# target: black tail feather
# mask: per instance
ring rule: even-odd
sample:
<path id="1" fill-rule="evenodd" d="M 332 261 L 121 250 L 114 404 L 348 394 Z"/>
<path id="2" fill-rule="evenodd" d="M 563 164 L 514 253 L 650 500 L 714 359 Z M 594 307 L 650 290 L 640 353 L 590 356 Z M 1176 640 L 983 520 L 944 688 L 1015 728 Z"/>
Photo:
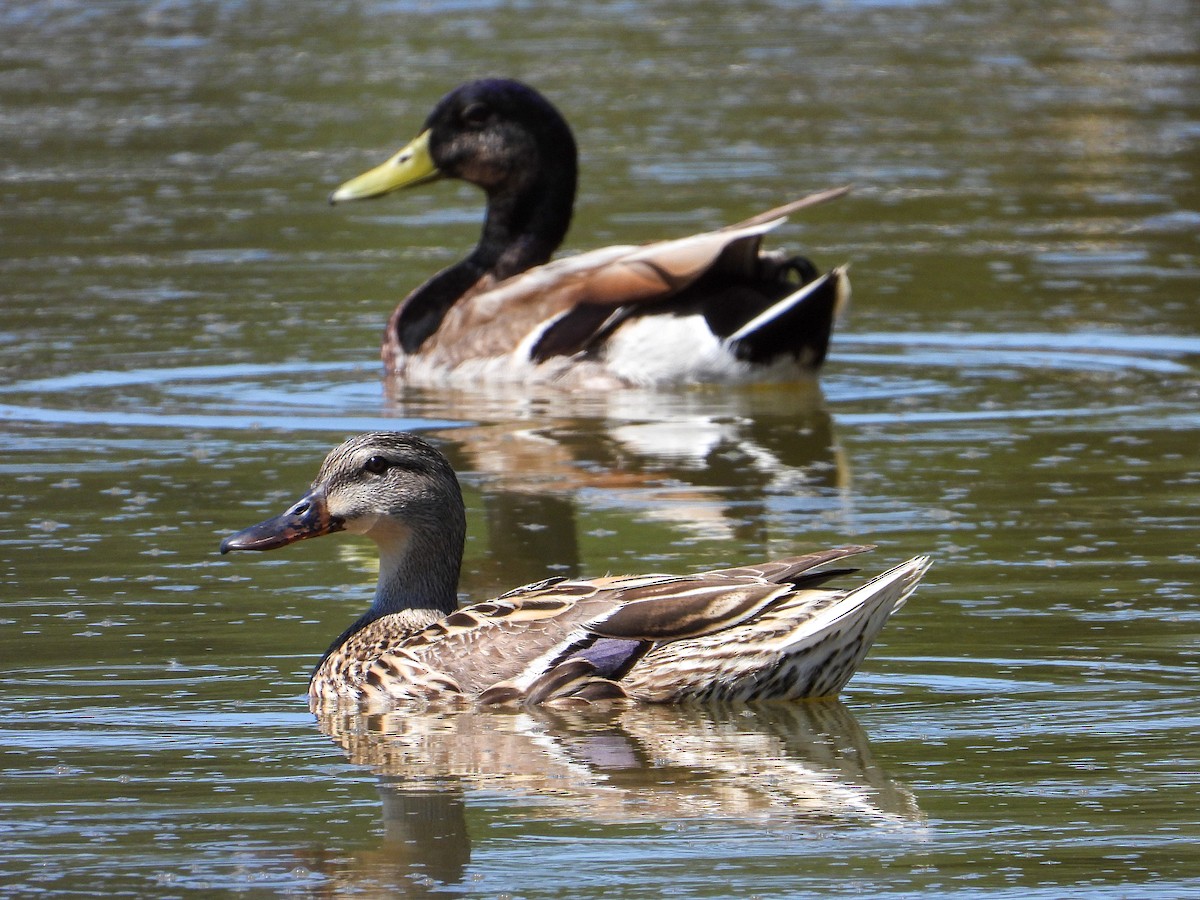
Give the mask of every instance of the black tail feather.
<path id="1" fill-rule="evenodd" d="M 764 363 L 790 354 L 804 367 L 815 369 L 822 364 L 826 356 L 835 318 L 839 308 L 844 277 L 838 269 L 801 287 L 738 329 L 729 339 L 729 344 L 737 359 L 751 363 Z"/>

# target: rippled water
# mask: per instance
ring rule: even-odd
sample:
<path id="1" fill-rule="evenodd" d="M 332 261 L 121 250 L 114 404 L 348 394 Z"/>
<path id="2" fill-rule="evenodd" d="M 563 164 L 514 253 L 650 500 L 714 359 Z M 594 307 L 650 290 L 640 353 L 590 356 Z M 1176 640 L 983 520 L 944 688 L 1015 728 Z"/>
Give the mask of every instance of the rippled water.
<path id="1" fill-rule="evenodd" d="M 546 3 L 66 3 L 0 5 L 0 469 L 5 487 L 0 537 L 0 882 L 7 897 L 81 893 L 121 896 L 408 894 L 547 896 L 1189 896 L 1199 884 L 1197 606 L 1200 398 L 1200 51 L 1189 3 L 1055 3 L 1016 8 L 975 3 L 641 3 L 583 9 Z M 308 483 L 325 451 L 346 434 L 374 427 L 422 429 L 442 445 L 463 475 L 471 518 L 463 591 L 475 599 L 548 574 L 700 569 L 853 540 L 877 542 L 872 569 L 927 551 L 937 564 L 838 702 L 758 709 L 645 709 L 570 716 L 544 711 L 313 720 L 302 697 L 309 667 L 370 593 L 372 556 L 354 540 L 314 542 L 261 558 L 219 558 L 219 537 L 274 511 Z M 580 208 L 568 242 L 574 249 L 678 235 L 732 221 L 804 192 L 853 181 L 851 197 L 805 214 L 772 238 L 830 265 L 850 260 L 856 295 L 820 384 L 557 396 L 553 393 L 386 391 L 375 361 L 380 327 L 396 298 L 475 239 L 480 197 L 449 184 L 363 206 L 328 208 L 328 189 L 408 140 L 437 96 L 465 77 L 502 72 L 535 82 L 569 113 L 584 153 Z"/>

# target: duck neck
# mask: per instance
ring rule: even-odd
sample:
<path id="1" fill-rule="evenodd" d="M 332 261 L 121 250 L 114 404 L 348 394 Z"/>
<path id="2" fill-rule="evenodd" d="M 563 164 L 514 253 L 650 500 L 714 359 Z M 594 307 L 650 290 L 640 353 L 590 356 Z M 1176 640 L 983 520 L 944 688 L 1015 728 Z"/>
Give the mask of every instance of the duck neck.
<path id="1" fill-rule="evenodd" d="M 368 621 L 392 614 L 404 614 L 423 626 L 454 612 L 458 605 L 457 591 L 463 550 L 463 540 L 432 537 L 428 534 L 407 528 L 393 540 L 378 540 L 380 552 L 380 567 L 375 597 L 366 615 Z"/>
<path id="2" fill-rule="evenodd" d="M 449 309 L 487 273 L 487 269 L 476 263 L 473 257 L 468 258 L 438 273 L 409 295 L 394 311 L 389 322 L 384 348 L 384 359 L 389 366 L 398 349 L 405 354 L 415 354 L 428 337 L 436 332 Z"/>
<path id="3" fill-rule="evenodd" d="M 457 589 L 465 536 L 465 523 L 455 521 L 451 534 L 442 533 L 440 541 L 406 528 L 405 533 L 388 535 L 386 539 L 372 533 L 380 547 L 380 568 L 375 597 L 370 608 L 348 628 L 328 647 L 314 671 L 314 676 L 329 657 L 358 632 L 382 617 L 396 615 L 401 631 L 415 632 L 454 612 L 458 607 Z"/>
<path id="4" fill-rule="evenodd" d="M 545 164 L 529 177 L 515 180 L 489 192 L 486 217 L 479 242 L 468 260 L 500 281 L 547 262 L 565 238 L 571 219 L 575 197 L 577 175 L 573 145 L 568 153 L 555 159 L 553 165 Z"/>
<path id="5" fill-rule="evenodd" d="M 439 327 L 450 308 L 486 276 L 498 281 L 511 277 L 548 261 L 563 241 L 570 224 L 577 186 L 576 148 L 568 131 L 558 136 L 553 153 L 541 150 L 542 166 L 489 190 L 486 216 L 479 242 L 468 257 L 440 272 L 407 297 L 391 316 L 385 341 L 385 360 L 390 365 L 397 353 L 414 354 Z"/>

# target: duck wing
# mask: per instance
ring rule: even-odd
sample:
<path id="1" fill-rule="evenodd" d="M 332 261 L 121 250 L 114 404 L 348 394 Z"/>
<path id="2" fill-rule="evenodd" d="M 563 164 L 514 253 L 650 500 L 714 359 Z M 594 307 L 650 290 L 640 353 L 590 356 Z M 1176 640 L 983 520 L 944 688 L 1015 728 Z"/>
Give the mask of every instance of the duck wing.
<path id="1" fill-rule="evenodd" d="M 622 681 L 630 697 L 655 702 L 785 700 L 835 696 L 856 671 L 885 623 L 907 600 L 930 565 L 929 557 L 915 557 L 850 590 L 817 589 L 799 579 L 797 589 L 759 615 L 719 633 L 655 646 Z"/>
<path id="2" fill-rule="evenodd" d="M 565 697 L 592 699 L 625 696 L 621 681 L 656 646 L 728 634 L 763 615 L 803 584 L 828 576 L 808 571 L 817 566 L 870 548 L 854 546 L 748 567 L 682 576 L 660 574 L 602 578 L 589 581 L 553 579 L 519 588 L 491 601 L 468 606 L 419 631 L 380 656 L 367 670 L 361 689 L 371 702 L 404 700 L 445 690 L 492 703 L 510 702 L 537 703 Z"/>
<path id="3" fill-rule="evenodd" d="M 743 326 L 782 296 L 792 294 L 798 286 L 794 283 L 782 291 L 785 260 L 761 253 L 761 238 L 794 211 L 844 195 L 846 187 L 807 196 L 732 226 L 682 238 L 641 245 L 612 246 L 552 261 L 498 282 L 484 275 L 447 310 L 438 327 L 420 346 L 419 354 L 437 367 L 454 368 L 468 361 L 511 355 L 532 364 L 591 351 L 630 316 L 676 312 L 670 301 L 679 297 L 684 305 L 705 301 L 730 307 L 717 317 L 728 320 L 727 333 Z M 761 294 L 765 284 L 771 296 L 741 313 L 747 298 L 736 296 L 737 291 Z M 403 355 L 394 347 L 391 359 Z"/>
<path id="4" fill-rule="evenodd" d="M 846 185 L 813 193 L 763 212 L 727 227 L 731 229 L 738 229 L 755 225 L 781 218 L 785 218 L 793 213 L 809 207 L 825 203 L 843 197 L 852 190 L 852 186 Z"/>
<path id="5" fill-rule="evenodd" d="M 546 263 L 497 283 L 485 275 L 446 312 L 437 330 L 422 343 L 419 354 L 440 366 L 453 367 L 473 359 L 499 357 L 514 353 L 532 362 L 541 362 L 554 356 L 571 355 L 585 349 L 614 313 L 628 305 L 645 305 L 673 297 L 705 275 L 728 249 L 731 257 L 746 259 L 756 255 L 762 235 L 783 221 L 779 220 L 735 230 L 721 230 L 645 245 L 615 245 Z"/>

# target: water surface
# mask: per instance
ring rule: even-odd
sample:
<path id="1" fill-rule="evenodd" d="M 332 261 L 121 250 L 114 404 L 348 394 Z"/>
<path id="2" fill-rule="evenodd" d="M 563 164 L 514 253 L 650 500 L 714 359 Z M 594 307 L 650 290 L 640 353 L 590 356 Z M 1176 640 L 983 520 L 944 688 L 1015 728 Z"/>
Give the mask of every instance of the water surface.
<path id="1" fill-rule="evenodd" d="M 0 303 L 0 468 L 5 484 L 0 540 L 0 880 L 9 896 L 385 895 L 554 896 L 1189 896 L 1200 879 L 1197 718 L 1200 296 L 1200 56 L 1194 11 L 1187 3 L 1048 3 L 1018 9 L 978 3 L 621 3 L 587 11 L 551 3 L 265 3 L 19 4 L 0 8 Z M 306 675 L 326 644 L 356 615 L 373 582 L 371 550 L 349 539 L 312 542 L 264 557 L 219 558 L 219 538 L 280 508 L 302 490 L 333 443 L 366 428 L 416 428 L 443 446 L 463 476 L 471 519 L 462 591 L 473 600 L 551 574 L 697 570 L 851 541 L 873 541 L 872 570 L 927 551 L 937 564 L 837 703 L 754 709 L 497 712 L 314 720 L 303 701 Z M 585 166 L 570 248 L 646 240 L 719 226 L 808 191 L 854 182 L 851 197 L 806 213 L 771 237 L 776 246 L 802 246 L 824 267 L 850 260 L 856 295 L 820 384 L 561 396 L 549 391 L 394 391 L 379 381 L 378 332 L 398 296 L 470 247 L 482 211 L 477 193 L 448 183 L 372 204 L 328 208 L 327 192 L 412 137 L 434 100 L 466 76 L 519 75 L 548 93 L 574 121 Z"/>

